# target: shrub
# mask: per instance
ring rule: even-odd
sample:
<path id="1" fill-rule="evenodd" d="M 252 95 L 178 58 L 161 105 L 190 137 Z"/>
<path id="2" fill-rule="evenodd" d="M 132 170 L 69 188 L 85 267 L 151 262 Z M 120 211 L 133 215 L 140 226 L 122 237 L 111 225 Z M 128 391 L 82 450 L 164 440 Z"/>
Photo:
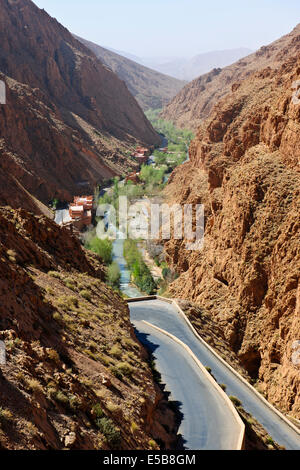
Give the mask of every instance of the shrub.
<path id="1" fill-rule="evenodd" d="M 62 319 L 60 314 L 57 312 L 56 311 L 53 315 L 53 319 L 58 322 L 62 320 L 60 319 Z"/>
<path id="2" fill-rule="evenodd" d="M 96 236 L 86 243 L 86 248 L 92 251 L 100 256 L 106 265 L 108 265 L 112 263 L 112 243 L 110 240 L 106 239 L 102 240 Z"/>
<path id="3" fill-rule="evenodd" d="M 118 379 L 121 380 L 123 379 L 123 375 L 122 373 L 117 367 L 113 366 L 114 367 L 110 367 L 110 369 L 111 373 Z"/>
<path id="4" fill-rule="evenodd" d="M 165 167 L 161 167 L 163 168 L 156 169 L 152 166 L 144 165 L 143 164 L 140 172 L 140 176 L 141 181 L 143 181 L 148 185 L 152 184 L 153 185 L 158 185 L 162 183 L 163 182 L 165 173 L 167 168 Z"/>
<path id="5" fill-rule="evenodd" d="M 43 390 L 42 386 L 38 380 L 34 379 L 27 379 L 26 382 L 27 386 L 31 391 L 36 392 L 42 392 Z"/>
<path id="6" fill-rule="evenodd" d="M 270 445 L 275 446 L 275 443 L 273 439 L 269 436 L 268 436 L 266 440 L 266 443 Z"/>
<path id="7" fill-rule="evenodd" d="M 91 301 L 91 293 L 87 290 L 81 290 L 80 293 L 81 296 L 85 299 L 89 301 Z"/>
<path id="8" fill-rule="evenodd" d="M 230 399 L 235 406 L 238 407 L 242 405 L 241 401 L 236 397 L 234 396 L 229 396 Z"/>
<path id="9" fill-rule="evenodd" d="M 65 281 L 65 286 L 69 289 L 75 291 L 76 289 L 76 285 L 72 282 L 68 282 L 70 281 L 66 282 Z"/>
<path id="10" fill-rule="evenodd" d="M 69 311 L 74 311 L 74 308 L 78 308 L 79 303 L 77 297 L 73 296 L 62 296 L 57 299 L 57 303 L 60 308 L 66 312 Z"/>
<path id="11" fill-rule="evenodd" d="M 116 428 L 112 420 L 106 417 L 101 418 L 96 420 L 96 425 L 100 431 L 105 437 L 108 443 L 114 448 L 118 447 L 120 445 L 121 439 L 120 431 Z"/>
<path id="12" fill-rule="evenodd" d="M 48 275 L 54 278 L 61 279 L 61 274 L 58 272 L 54 271 L 50 271 L 49 270 Z"/>
<path id="13" fill-rule="evenodd" d="M 13 419 L 13 415 L 12 414 L 8 409 L 3 409 L 5 408 L 0 407 L 0 423 L 5 423 L 11 421 Z"/>
<path id="14" fill-rule="evenodd" d="M 81 401 L 76 395 L 72 395 L 70 396 L 69 397 L 69 405 L 71 409 L 71 410 L 75 411 L 76 410 L 80 407 L 81 403 Z"/>
<path id="15" fill-rule="evenodd" d="M 116 359 L 120 359 L 122 355 L 122 351 L 118 345 L 114 345 L 110 350 L 108 354 L 112 356 L 118 358 Z"/>
<path id="16" fill-rule="evenodd" d="M 115 262 L 113 262 L 109 267 L 107 271 L 107 279 L 108 283 L 112 288 L 119 289 L 120 285 L 120 281 L 121 275 L 119 265 Z"/>
<path id="17" fill-rule="evenodd" d="M 164 269 L 163 267 L 162 274 L 164 279 L 166 280 L 171 273 L 171 270 L 169 268 L 165 267 Z"/>
<path id="18" fill-rule="evenodd" d="M 102 409 L 100 404 L 98 402 L 97 404 L 93 406 L 92 410 L 93 414 L 97 417 L 95 418 L 102 418 L 104 415 L 104 413 Z"/>
<path id="19" fill-rule="evenodd" d="M 69 399 L 62 391 L 58 391 L 55 396 L 56 401 L 65 405 L 69 403 Z"/>
<path id="20" fill-rule="evenodd" d="M 133 367 L 129 364 L 127 362 L 123 362 L 116 365 L 117 370 L 122 373 L 122 375 L 126 376 L 127 377 L 131 377 L 134 371 Z"/>
<path id="21" fill-rule="evenodd" d="M 138 429 L 138 425 L 133 421 L 132 420 L 130 429 L 132 434 L 134 434 Z"/>
<path id="22" fill-rule="evenodd" d="M 133 348 L 138 348 L 138 344 L 131 338 L 124 337 L 123 339 L 122 337 L 122 342 L 127 346 L 129 346 Z"/>
<path id="23" fill-rule="evenodd" d="M 79 302 L 77 298 L 78 297 L 73 296 L 69 296 L 67 300 L 69 305 L 78 308 Z"/>
<path id="24" fill-rule="evenodd" d="M 59 354 L 53 349 L 49 349 L 47 352 L 47 354 L 50 360 L 52 360 L 56 362 L 59 362 L 60 360 Z"/>
<path id="25" fill-rule="evenodd" d="M 156 448 L 156 442 L 153 440 L 149 440 L 149 444 L 148 442 L 150 448 L 152 449 Z"/>

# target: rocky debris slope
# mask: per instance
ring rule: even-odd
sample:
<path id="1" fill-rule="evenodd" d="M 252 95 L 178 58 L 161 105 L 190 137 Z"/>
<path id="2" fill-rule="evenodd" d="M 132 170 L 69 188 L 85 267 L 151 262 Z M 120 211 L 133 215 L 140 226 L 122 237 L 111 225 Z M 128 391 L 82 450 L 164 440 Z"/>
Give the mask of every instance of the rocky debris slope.
<path id="1" fill-rule="evenodd" d="M 105 271 L 101 262 L 95 255 L 82 249 L 78 240 L 45 217 L 34 216 L 25 211 L 0 208 L 0 340 L 5 342 L 8 363 L 0 366 L 0 449 L 156 449 L 160 446 L 170 448 L 175 447 L 177 428 L 175 414 L 168 406 L 159 388 L 155 385 L 145 352 L 134 336 L 126 303 L 103 282 Z"/>
<path id="2" fill-rule="evenodd" d="M 18 207 L 20 197 L 24 196 L 23 188 L 30 193 L 26 198 L 25 204 L 28 209 L 32 209 L 33 203 L 30 194 L 47 204 L 51 198 L 70 199 L 72 195 L 89 191 L 102 179 L 126 171 L 131 164 L 125 154 L 137 142 L 148 145 L 161 143 L 159 138 L 126 86 L 115 74 L 101 63 L 91 51 L 73 37 L 62 25 L 28 0 L 0 0 L 0 37 L 1 41 L 0 60 L 0 79 L 6 83 L 7 93 L 7 105 L 0 105 L 0 179 L 9 174 L 11 184 L 0 188 L 0 197 L 4 203 L 9 199 L 9 204 Z"/>
<path id="3" fill-rule="evenodd" d="M 164 74 L 160 73 L 104 48 L 94 43 L 81 38 L 77 36 L 74 36 L 87 47 L 94 52 L 101 62 L 115 72 L 121 80 L 124 80 L 129 90 L 139 103 L 143 110 L 154 109 L 159 109 L 163 107 L 182 89 L 186 82 Z"/>
<path id="4" fill-rule="evenodd" d="M 281 42 L 284 47 L 276 52 L 282 64 L 276 68 L 268 67 L 257 71 L 233 87 L 231 92 L 216 105 L 208 119 L 199 127 L 197 136 L 190 148 L 190 161 L 174 171 L 166 191 L 170 202 L 189 203 L 203 203 L 205 207 L 205 245 L 202 251 L 186 252 L 184 241 L 172 239 L 165 246 L 168 261 L 181 276 L 169 287 L 171 295 L 192 301 L 204 309 L 221 328 L 226 340 L 261 392 L 274 404 L 289 415 L 300 418 L 300 375 L 293 347 L 300 338 L 300 289 L 299 285 L 300 259 L 299 229 L 300 197 L 299 161 L 300 107 L 294 99 L 293 83 L 299 78 L 300 68 L 299 54 L 293 56 L 294 48 L 285 49 L 290 42 L 299 48 L 300 34 L 295 35 L 299 28 Z M 265 50 L 272 52 L 276 46 L 272 45 Z"/>
<path id="5" fill-rule="evenodd" d="M 163 119 L 172 121 L 179 127 L 186 127 L 192 129 L 197 129 L 201 122 L 208 117 L 214 105 L 230 91 L 232 87 L 237 87 L 239 82 L 250 77 L 252 73 L 258 70 L 269 67 L 274 70 L 281 66 L 286 56 L 296 55 L 299 51 L 300 24 L 292 32 L 271 44 L 267 46 L 264 46 L 254 53 L 225 68 L 216 68 L 194 80 L 183 88 L 179 93 L 165 108 L 162 114 Z"/>

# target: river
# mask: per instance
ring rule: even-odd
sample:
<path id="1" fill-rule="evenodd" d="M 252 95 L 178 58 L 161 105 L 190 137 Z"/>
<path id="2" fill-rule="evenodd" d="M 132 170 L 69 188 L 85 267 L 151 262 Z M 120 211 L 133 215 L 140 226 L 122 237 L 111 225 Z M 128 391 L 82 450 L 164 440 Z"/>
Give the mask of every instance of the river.
<path id="1" fill-rule="evenodd" d="M 131 276 L 123 253 L 124 247 L 124 239 L 116 239 L 113 244 L 113 259 L 119 266 L 121 275 L 120 284 L 120 291 L 130 298 L 135 298 L 140 297 L 144 295 L 139 289 L 131 284 Z M 162 135 L 162 148 L 167 147 L 168 145 L 168 140 Z M 189 162 L 189 148 L 187 144 L 187 158 L 183 163 Z M 164 183 L 166 183 L 170 177 L 171 173 L 164 176 Z M 149 159 L 149 164 L 151 161 L 152 155 Z M 106 188 L 105 191 L 109 191 L 109 188 Z"/>

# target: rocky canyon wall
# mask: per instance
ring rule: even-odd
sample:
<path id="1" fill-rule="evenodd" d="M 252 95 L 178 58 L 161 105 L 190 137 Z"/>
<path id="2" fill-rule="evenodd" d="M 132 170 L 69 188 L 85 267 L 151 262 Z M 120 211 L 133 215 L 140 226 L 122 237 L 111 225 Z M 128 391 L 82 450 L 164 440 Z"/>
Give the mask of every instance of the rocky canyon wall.
<path id="1" fill-rule="evenodd" d="M 213 109 L 208 119 L 202 123 L 190 149 L 190 162 L 175 170 L 166 191 L 170 203 L 203 203 L 205 207 L 205 246 L 201 252 L 187 252 L 183 241 L 171 239 L 165 246 L 168 261 L 181 276 L 169 286 L 172 296 L 193 301 L 209 313 L 224 331 L 225 337 L 258 387 L 271 402 L 290 415 L 300 418 L 300 370 L 296 360 L 297 342 L 300 338 L 300 289 L 299 285 L 300 263 L 300 167 L 300 105 L 295 99 L 293 85 L 300 75 L 299 55 L 293 55 L 294 49 L 283 49 L 276 54 L 281 57 L 281 65 L 274 68 L 268 66 L 252 73 L 248 78 L 232 84 L 231 90 Z M 299 31 L 295 30 L 292 40 L 298 52 L 300 43 Z"/>

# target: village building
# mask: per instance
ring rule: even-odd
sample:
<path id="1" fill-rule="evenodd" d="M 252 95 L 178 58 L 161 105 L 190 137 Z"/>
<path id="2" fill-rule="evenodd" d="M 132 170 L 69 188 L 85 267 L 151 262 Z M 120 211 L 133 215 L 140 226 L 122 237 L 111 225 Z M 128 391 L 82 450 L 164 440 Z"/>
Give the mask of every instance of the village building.
<path id="1" fill-rule="evenodd" d="M 137 147 L 135 151 L 131 154 L 132 157 L 134 157 L 141 167 L 142 164 L 146 164 L 148 161 L 149 156 L 151 155 L 151 151 L 149 148 L 145 147 Z"/>
<path id="2" fill-rule="evenodd" d="M 69 213 L 71 220 L 71 224 L 80 231 L 85 227 L 91 225 L 92 221 L 92 216 L 93 204 L 94 200 L 93 196 L 74 196 L 74 202 L 70 204 L 69 209 Z"/>
<path id="3" fill-rule="evenodd" d="M 126 182 L 131 181 L 136 184 L 140 183 L 139 174 L 141 173 L 136 173 L 134 172 L 132 173 L 127 176 L 126 175 L 125 182 L 128 183 Z"/>
<path id="4" fill-rule="evenodd" d="M 143 147 L 137 147 L 136 149 L 136 153 L 140 154 L 140 155 L 149 157 L 151 154 L 151 152 L 149 148 Z"/>

